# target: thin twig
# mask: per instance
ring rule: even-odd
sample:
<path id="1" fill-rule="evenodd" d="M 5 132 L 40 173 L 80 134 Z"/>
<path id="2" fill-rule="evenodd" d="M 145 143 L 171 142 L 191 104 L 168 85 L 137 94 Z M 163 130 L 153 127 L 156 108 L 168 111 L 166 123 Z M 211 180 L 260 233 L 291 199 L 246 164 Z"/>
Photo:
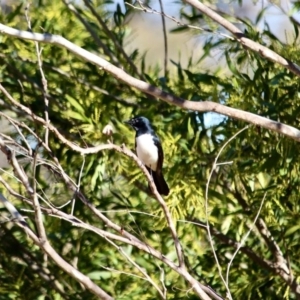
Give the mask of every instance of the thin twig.
<path id="1" fill-rule="evenodd" d="M 275 263 L 278 271 L 284 279 L 285 278 L 289 278 L 290 276 L 289 267 L 287 266 L 287 262 L 283 255 L 283 254 L 278 244 L 274 238 L 268 227 L 263 219 L 264 218 L 259 217 L 255 225 L 256 225 L 257 228 L 261 236 L 265 242 L 268 247 L 270 251 L 273 255 L 275 259 L 276 263 Z M 241 195 L 239 191 L 238 192 L 237 189 L 233 192 L 233 194 L 236 198 L 245 211 L 251 211 L 250 207 L 248 206 L 246 202 Z M 300 294 L 300 286 L 299 288 L 299 292 L 296 292 Z"/>
<path id="2" fill-rule="evenodd" d="M 24 218 L 18 211 L 14 205 L 4 197 L 2 193 L 0 193 L 0 202 L 4 205 L 11 215 L 12 216 L 12 220 L 16 221 L 16 220 L 24 222 L 26 222 Z"/>
<path id="3" fill-rule="evenodd" d="M 263 268 L 268 270 L 274 273 L 274 274 L 278 274 L 278 269 L 276 269 L 272 261 L 270 261 L 261 257 L 249 247 L 247 247 L 234 240 L 226 235 L 219 231 L 211 225 L 210 226 L 210 230 L 212 235 L 220 241 L 227 245 L 231 246 L 235 248 L 239 248 L 242 253 L 248 256 L 251 260 L 259 265 Z M 198 220 L 193 219 L 193 221 L 185 221 L 188 223 L 194 224 L 202 229 L 207 230 L 206 225 L 205 223 Z"/>
<path id="4" fill-rule="evenodd" d="M 78 180 L 77 189 L 73 198 L 72 201 L 71 215 L 73 215 L 75 206 L 76 199 L 75 195 L 77 194 L 80 189 L 81 179 L 82 176 L 85 163 L 85 157 L 83 154 L 83 160 L 80 171 Z"/>
<path id="5" fill-rule="evenodd" d="M 134 211 L 125 209 L 121 210 L 122 209 L 118 210 L 119 209 L 115 210 L 101 210 L 102 213 L 124 213 L 137 214 L 141 214 L 149 216 L 156 218 L 158 218 L 158 216 L 153 214 L 148 213 L 140 211 Z"/>
<path id="6" fill-rule="evenodd" d="M 161 290 L 158 286 L 152 279 L 144 269 L 140 266 L 124 251 L 122 247 L 119 246 L 111 240 L 109 238 L 105 237 L 105 239 L 119 251 L 127 260 L 141 272 L 144 276 L 143 280 L 144 279 L 147 280 L 158 292 L 160 296 L 162 299 L 166 299 L 163 292 Z"/>
<path id="7" fill-rule="evenodd" d="M 197 286 L 195 289 L 194 285 L 200 285 L 202 289 L 214 299 L 224 300 L 219 296 L 209 287 L 207 287 L 199 283 L 188 274 L 187 271 L 180 268 L 163 254 L 149 245 L 135 237 L 119 226 L 107 219 L 107 225 L 112 228 L 117 229 L 116 231 L 120 234 L 118 235 L 114 234 L 108 231 L 97 228 L 89 224 L 84 223 L 79 219 L 74 216 L 69 215 L 61 211 L 57 210 L 52 210 L 48 208 L 43 208 L 43 211 L 51 216 L 60 218 L 71 223 L 76 226 L 92 231 L 102 237 L 119 241 L 136 247 L 141 250 L 162 261 L 172 269 L 182 275 L 194 288 L 197 292 Z M 210 299 L 204 297 L 201 299 Z"/>
<path id="8" fill-rule="evenodd" d="M 161 13 L 162 25 L 164 41 L 164 77 L 167 78 L 168 68 L 168 44 L 166 28 L 166 24 L 165 20 L 164 11 L 162 0 L 159 0 L 159 2 Z"/>
<path id="9" fill-rule="evenodd" d="M 259 216 L 264 203 L 266 197 L 266 193 L 265 193 L 258 211 L 254 220 L 250 228 L 239 244 L 239 245 L 234 253 L 231 258 L 229 263 L 228 263 L 226 275 L 226 281 L 228 288 L 229 286 L 229 276 L 230 268 L 232 264 L 235 257 L 241 248 L 242 247 L 243 247 L 248 237 L 254 228 L 257 220 Z"/>
<path id="10" fill-rule="evenodd" d="M 19 164 L 15 156 L 14 152 L 12 152 L 12 156 L 11 163 L 13 167 L 16 174 L 23 184 L 26 189 L 28 193 L 31 197 L 33 201 L 33 205 L 35 210 L 35 221 L 39 235 L 39 238 L 43 241 L 47 241 L 47 239 L 45 229 L 43 224 L 42 213 L 41 213 L 39 201 L 38 202 L 36 191 L 36 186 L 34 182 L 33 187 L 30 184 L 29 179 L 27 175 Z M 33 173 L 35 176 L 35 163 L 33 165 Z M 36 154 L 34 160 L 35 161 L 36 161 Z"/>
<path id="11" fill-rule="evenodd" d="M 231 40 L 234 40 L 235 38 L 229 35 L 216 31 L 214 31 L 210 29 L 192 25 L 185 23 L 180 20 L 179 20 L 173 16 L 168 15 L 163 12 L 158 11 L 152 8 L 146 4 L 144 4 L 140 1 L 136 1 L 138 2 L 140 7 L 138 7 L 128 2 L 125 2 L 126 5 L 133 8 L 133 9 L 142 11 L 146 13 L 149 13 L 159 15 L 172 21 L 176 23 L 178 25 L 176 26 L 181 26 L 184 28 L 199 30 L 227 38 Z"/>
<path id="12" fill-rule="evenodd" d="M 47 97 L 48 88 L 48 84 L 43 70 L 42 63 L 41 54 L 43 49 L 41 48 L 40 50 L 38 42 L 35 42 L 36 53 L 37 57 L 38 65 L 42 80 L 43 91 L 43 95 L 45 107 L 45 120 L 48 125 L 50 121 L 49 118 L 49 100 Z M 30 2 L 27 2 L 25 9 L 25 14 L 29 30 L 32 31 L 30 18 L 28 14 L 30 6 Z M 45 131 L 45 144 L 48 145 L 49 143 L 49 131 L 48 126 L 46 126 Z"/>
<path id="13" fill-rule="evenodd" d="M 16 124 L 15 120 L 11 118 L 5 114 L 1 112 L 0 111 L 0 116 L 1 116 L 7 119 L 12 125 L 16 130 L 18 133 L 22 138 L 24 142 L 27 147 L 29 155 L 32 155 L 32 150 L 28 142 L 27 141 L 27 140 L 20 129 L 20 126 L 17 124 Z"/>
<path id="14" fill-rule="evenodd" d="M 219 157 L 223 151 L 226 146 L 241 133 L 245 130 L 249 128 L 249 126 L 246 126 L 233 135 L 230 139 L 227 140 L 221 148 L 217 155 L 215 159 L 210 173 L 206 184 L 205 197 L 205 207 L 206 223 L 206 227 L 208 234 L 210 244 L 215 260 L 217 264 L 219 274 L 225 286 L 227 291 L 227 295 L 229 299 L 233 299 L 232 298 L 227 282 L 224 278 L 222 274 L 222 272 L 216 252 L 214 248 L 212 236 L 210 229 L 209 219 L 208 204 L 208 194 L 209 186 L 211 179 L 212 176 L 217 166 L 217 164 Z"/>
<path id="15" fill-rule="evenodd" d="M 52 247 L 49 243 L 46 237 L 45 230 L 42 221 L 42 217 L 41 208 L 37 199 L 34 189 L 30 186 L 28 178 L 24 171 L 20 166 L 14 155 L 13 151 L 6 150 L 4 142 L 0 138 L 0 150 L 7 154 L 9 151 L 11 152 L 9 161 L 10 161 L 17 175 L 23 184 L 33 201 L 34 210 L 36 218 L 36 223 L 39 234 L 38 238 L 33 231 L 29 227 L 27 223 L 20 217 L 17 225 L 21 227 L 37 246 L 44 250 L 44 251 L 55 263 L 72 277 L 83 285 L 94 294 L 98 296 L 101 299 L 106 300 L 110 300 L 114 299 L 98 286 L 94 283 L 86 276 L 72 266 L 63 259 Z M 15 214 L 15 210 L 11 210 L 12 206 L 7 206 L 7 202 L 3 201 L 3 197 L 0 199 L 13 214 Z M 19 213 L 15 216 L 21 216 Z"/>

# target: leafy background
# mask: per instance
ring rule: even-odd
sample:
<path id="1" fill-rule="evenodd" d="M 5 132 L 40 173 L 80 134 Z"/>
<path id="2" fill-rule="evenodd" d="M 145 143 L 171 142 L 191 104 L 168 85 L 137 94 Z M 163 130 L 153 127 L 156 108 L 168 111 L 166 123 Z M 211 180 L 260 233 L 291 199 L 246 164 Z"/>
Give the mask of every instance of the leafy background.
<path id="1" fill-rule="evenodd" d="M 175 220 L 191 274 L 199 281 L 205 282 L 222 295 L 227 294 L 219 275 L 206 232 L 202 227 L 188 222 L 205 222 L 204 198 L 207 180 L 215 158 L 226 141 L 247 124 L 214 114 L 185 111 L 162 102 L 133 89 L 91 64 L 81 60 L 64 49 L 45 44 L 42 51 L 43 69 L 48 83 L 49 115 L 52 124 L 68 139 L 83 147 L 106 143 L 108 138 L 102 131 L 106 124 L 114 126 L 113 143 L 134 148 L 134 133 L 122 122 L 135 115 L 143 115 L 151 120 L 163 142 L 165 157 L 164 173 L 172 193 L 165 199 Z M 139 45 L 125 58 L 117 45 L 124 49 L 130 26 L 129 20 L 138 12 L 127 6 L 125 10 L 118 4 L 102 1 L 94 1 L 90 3 L 102 21 L 102 25 L 86 5 L 76 4 L 77 17 L 64 2 L 42 0 L 32 2 L 29 13 L 33 31 L 58 34 L 89 51 L 97 54 L 125 69 L 130 74 L 183 98 L 196 101 L 210 100 L 273 119 L 297 128 L 299 123 L 299 79 L 287 70 L 246 51 L 240 44 L 212 33 L 205 41 L 203 54 L 197 61 L 189 57 L 186 67 L 173 59 L 169 73 L 162 75 L 162 66 L 154 63 L 147 66 L 144 54 L 139 49 Z M 265 200 L 260 214 L 288 261 L 296 279 L 299 273 L 299 147 L 295 141 L 255 126 L 251 126 L 233 140 L 222 152 L 219 161 L 233 163 L 220 166 L 214 171 L 208 188 L 210 225 L 229 239 L 240 241 L 249 229 L 265 195 Z M 112 151 L 107 151 L 82 157 L 50 134 L 50 147 L 67 174 L 77 182 L 81 178 L 80 189 L 96 207 L 114 221 L 170 258 L 176 260 L 176 252 L 162 212 L 157 202 L 148 195 L 146 181 L 139 168 L 125 156 Z M 44 222 L 50 242 L 59 253 L 116 299 L 157 299 L 157 292 L 148 282 L 132 275 L 141 275 L 111 244 L 94 233 L 73 226 L 63 220 L 45 215 Z M 92 295 L 50 261 L 46 260 L 44 254 L 11 222 L 4 222 L 0 228 L 0 299 L 95 299 Z M 0 35 L 0 80 L 13 97 L 40 116 L 44 116 L 43 88 L 33 42 Z M 244 253 L 238 252 L 230 269 L 230 289 L 234 299 L 296 299 L 287 283 Z M 118 243 L 158 283 L 163 268 L 165 275 L 165 283 L 169 299 L 197 299 L 189 287 L 179 275 L 149 255 L 131 246 Z M 265 45 L 294 62 L 299 62 L 298 39 L 299 24 L 294 23 L 294 39 L 291 43 L 282 42 L 266 27 L 260 32 L 255 27 L 263 16 L 263 12 L 255 22 L 240 19 L 249 38 Z M 43 167 L 39 167 L 37 175 L 39 192 L 55 206 L 62 206 L 73 196 L 60 179 Z M 1 23 L 27 31 L 24 3 L 14 5 L 7 13 L 0 14 Z M 254 228 L 245 245 L 261 258 L 273 260 L 272 254 L 258 230 Z M 38 136 L 43 136 L 45 129 L 11 107 L 3 96 L 0 103 L 0 110 L 33 128 Z M 214 236 L 214 246 L 224 275 L 235 248 Z M 74 212 L 75 216 L 90 224 L 110 231 L 77 199 Z M 201 67 L 216 49 L 221 50 L 226 70 L 208 70 Z M 10 174 L 12 169 L 1 170 L 1 176 L 22 194 L 26 191 Z M 0 189 L 20 210 L 31 207 L 15 199 L 1 185 Z M 191 24 L 202 19 L 193 9 L 182 16 Z M 34 149 L 38 142 L 25 130 L 24 135 Z M 21 143 L 19 133 L 12 129 L 10 136 Z M 24 212 L 33 228 L 34 215 L 29 212 Z M 201 31 L 193 31 L 184 28 L 186 34 L 202 35 Z M 210 21 L 206 24 L 215 32 L 219 29 Z M 53 286 L 52 280 L 59 282 L 60 292 Z M 63 212 L 71 213 L 69 205 L 62 207 Z M 25 169 L 30 170 L 23 156 Z M 46 159 L 48 154 L 39 149 Z M 1 212 L 5 217 L 5 209 L 1 207 Z M 107 3 L 113 10 L 107 11 Z"/>

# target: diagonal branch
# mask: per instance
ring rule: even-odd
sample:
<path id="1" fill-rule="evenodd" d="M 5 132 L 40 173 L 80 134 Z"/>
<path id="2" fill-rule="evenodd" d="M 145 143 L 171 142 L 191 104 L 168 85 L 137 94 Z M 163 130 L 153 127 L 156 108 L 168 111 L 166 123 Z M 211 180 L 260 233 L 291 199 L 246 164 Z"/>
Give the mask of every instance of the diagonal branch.
<path id="1" fill-rule="evenodd" d="M 286 261 L 280 248 L 273 236 L 269 230 L 264 220 L 260 217 L 256 222 L 256 226 L 261 236 L 264 240 L 267 246 L 275 258 L 275 262 L 272 262 L 272 270 L 287 282 L 293 292 L 300 298 L 300 286 L 297 281 L 293 276 L 290 271 Z M 236 189 L 234 192 L 231 188 L 230 190 L 239 203 L 246 212 L 251 213 L 251 209 L 248 205 L 245 200 L 240 193 Z"/>
<path id="2" fill-rule="evenodd" d="M 288 274 L 283 270 L 278 268 L 277 264 L 275 262 L 275 264 L 271 261 L 264 258 L 259 255 L 249 247 L 245 246 L 229 237 L 216 229 L 216 228 L 211 225 L 210 224 L 210 229 L 212 236 L 216 237 L 218 240 L 225 244 L 233 247 L 240 250 L 243 254 L 247 255 L 251 260 L 259 265 L 263 268 L 278 275 L 285 281 L 290 285 L 294 284 Z M 206 225 L 206 223 L 199 221 L 201 220 L 195 219 L 194 218 L 190 221 L 201 229 L 207 230 Z M 296 292 L 295 288 L 293 291 Z M 297 288 L 300 290 L 300 287 Z"/>
<path id="3" fill-rule="evenodd" d="M 166 299 L 166 295 L 164 293 L 152 279 L 148 274 L 145 269 L 144 269 L 133 260 L 130 256 L 130 255 L 125 252 L 122 247 L 119 246 L 111 240 L 110 239 L 106 237 L 105 239 L 119 251 L 129 262 L 139 270 L 139 272 L 143 274 L 145 276 L 141 278 L 144 279 L 148 281 L 158 292 L 161 298 L 162 299 Z"/>
<path id="4" fill-rule="evenodd" d="M 90 209 L 101 219 L 102 219 L 107 226 L 115 230 L 118 234 L 112 233 L 106 230 L 101 229 L 89 224 L 85 223 L 79 219 L 72 215 L 64 213 L 64 212 L 54 207 L 46 207 L 40 206 L 43 213 L 53 217 L 57 217 L 70 223 L 75 226 L 94 232 L 103 238 L 117 241 L 134 246 L 161 261 L 188 281 L 194 288 L 199 297 L 202 294 L 197 292 L 199 287 L 213 299 L 222 300 L 223 298 L 218 295 L 213 289 L 208 286 L 202 284 L 192 277 L 187 270 L 181 268 L 159 251 L 155 249 L 143 241 L 132 235 L 123 228 L 109 220 L 88 201 L 80 191 L 78 195 L 87 206 L 94 208 Z M 19 199 L 32 206 L 32 202 L 16 192 L 5 182 L 0 175 L 0 181 L 11 195 Z M 204 297 L 201 299 L 210 299 Z M 74 191 L 75 189 L 75 183 L 74 185 Z"/>
<path id="5" fill-rule="evenodd" d="M 98 66 L 109 73 L 116 78 L 141 91 L 161 99 L 170 104 L 189 110 L 204 112 L 216 112 L 235 119 L 244 121 L 251 124 L 256 125 L 287 136 L 297 141 L 300 141 L 300 131 L 294 127 L 280 123 L 258 115 L 230 107 L 210 101 L 189 101 L 164 91 L 141 80 L 135 78 L 126 73 L 125 71 L 117 67 L 100 57 L 74 44 L 60 36 L 48 34 L 31 33 L 31 32 L 19 30 L 0 24 L 0 32 L 13 37 L 58 45 L 67 49 L 83 59 L 92 63 Z"/>
<path id="6" fill-rule="evenodd" d="M 229 263 L 228 263 L 226 275 L 226 282 L 229 287 L 229 274 L 230 268 L 232 264 L 234 259 L 241 247 L 243 247 L 243 246 L 248 238 L 248 237 L 253 230 L 260 214 L 265 200 L 266 194 L 266 192 L 261 202 L 261 204 L 255 218 L 250 227 L 248 231 L 244 236 L 241 241 L 239 246 L 236 249 L 236 250 L 232 256 Z"/>
<path id="7" fill-rule="evenodd" d="M 236 38 L 244 47 L 257 53 L 268 60 L 279 64 L 285 68 L 289 70 L 299 77 L 300 77 L 300 67 L 296 64 L 281 56 L 275 52 L 264 46 L 246 37 L 246 35 L 237 27 L 217 13 L 199 1 L 197 0 L 186 0 L 186 4 L 187 3 L 194 7 L 213 20 L 222 26 L 234 35 Z"/>
<path id="8" fill-rule="evenodd" d="M 114 299 L 98 286 L 94 283 L 86 276 L 76 269 L 62 258 L 49 243 L 47 240 L 40 240 L 24 220 L 20 213 L 16 213 L 16 208 L 1 194 L 0 201 L 5 204 L 5 205 L 14 218 L 18 218 L 16 220 L 17 225 L 22 228 L 35 244 L 45 251 L 46 254 L 53 259 L 54 262 L 59 266 L 67 273 L 77 281 L 84 285 L 90 291 L 101 299 L 106 300 L 110 300 Z M 6 204 L 9 203 L 9 205 Z"/>
<path id="9" fill-rule="evenodd" d="M 102 150 L 109 149 L 117 151 L 124 154 L 135 161 L 146 176 L 155 197 L 160 204 L 164 212 L 174 243 L 175 248 L 177 255 L 179 266 L 175 265 L 172 261 L 175 270 L 191 285 L 194 290 L 202 299 L 206 300 L 210 299 L 209 294 L 215 299 L 221 299 L 214 291 L 202 284 L 192 277 L 185 266 L 183 250 L 177 234 L 175 224 L 166 203 L 157 191 L 151 176 L 145 167 L 140 161 L 137 156 L 124 146 L 119 146 L 112 144 L 102 145 L 96 147 L 92 147 L 93 152 L 90 152 L 90 148 L 82 148 L 72 143 L 63 137 L 51 124 L 47 124 L 45 120 L 39 117 L 38 117 L 27 108 L 15 101 L 9 93 L 0 85 L 0 89 L 7 94 L 8 98 L 16 106 L 20 108 L 38 122 L 49 128 L 61 142 L 66 143 L 69 147 L 77 152 L 82 153 L 88 150 L 88 153 L 96 153 L 95 148 L 98 152 Z M 57 167 L 54 171 L 60 175 L 72 192 L 73 191 L 87 207 L 109 227 L 112 228 L 118 232 L 122 232 L 122 235 L 133 241 L 139 241 L 136 237 L 127 232 L 121 227 L 115 224 L 96 209 L 92 203 L 90 203 L 78 188 L 77 184 L 72 181 L 62 168 L 56 157 L 52 157 Z M 29 180 L 25 173 L 17 169 L 18 176 L 30 195 L 35 196 L 36 194 L 29 184 Z M 15 168 L 20 168 L 10 150 L 0 138 L 0 148 L 7 156 L 9 160 L 14 160 L 13 164 Z M 40 207 L 36 197 L 34 197 L 34 206 L 37 217 L 37 225 L 42 216 L 39 215 Z M 39 224 L 39 233 L 41 238 L 41 245 L 49 244 Z M 51 155 L 51 151 L 45 143 L 38 138 L 39 141 Z"/>

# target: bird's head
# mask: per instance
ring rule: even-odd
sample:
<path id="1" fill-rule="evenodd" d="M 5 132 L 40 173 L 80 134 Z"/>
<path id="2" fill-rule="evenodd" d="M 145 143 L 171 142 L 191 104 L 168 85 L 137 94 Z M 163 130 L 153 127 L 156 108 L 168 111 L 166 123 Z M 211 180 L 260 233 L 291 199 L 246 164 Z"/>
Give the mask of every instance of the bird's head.
<path id="1" fill-rule="evenodd" d="M 148 119 L 142 116 L 138 116 L 129 120 L 124 122 L 124 123 L 128 124 L 134 128 L 137 131 L 144 128 L 151 127 L 150 122 Z"/>

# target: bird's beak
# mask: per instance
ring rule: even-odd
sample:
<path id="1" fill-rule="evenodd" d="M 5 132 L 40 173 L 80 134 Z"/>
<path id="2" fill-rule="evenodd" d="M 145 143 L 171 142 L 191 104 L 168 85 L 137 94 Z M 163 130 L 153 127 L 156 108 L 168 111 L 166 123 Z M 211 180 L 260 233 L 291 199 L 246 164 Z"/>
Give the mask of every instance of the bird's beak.
<path id="1" fill-rule="evenodd" d="M 123 121 L 125 124 L 132 125 L 132 124 L 131 120 L 126 120 L 128 121 Z"/>

